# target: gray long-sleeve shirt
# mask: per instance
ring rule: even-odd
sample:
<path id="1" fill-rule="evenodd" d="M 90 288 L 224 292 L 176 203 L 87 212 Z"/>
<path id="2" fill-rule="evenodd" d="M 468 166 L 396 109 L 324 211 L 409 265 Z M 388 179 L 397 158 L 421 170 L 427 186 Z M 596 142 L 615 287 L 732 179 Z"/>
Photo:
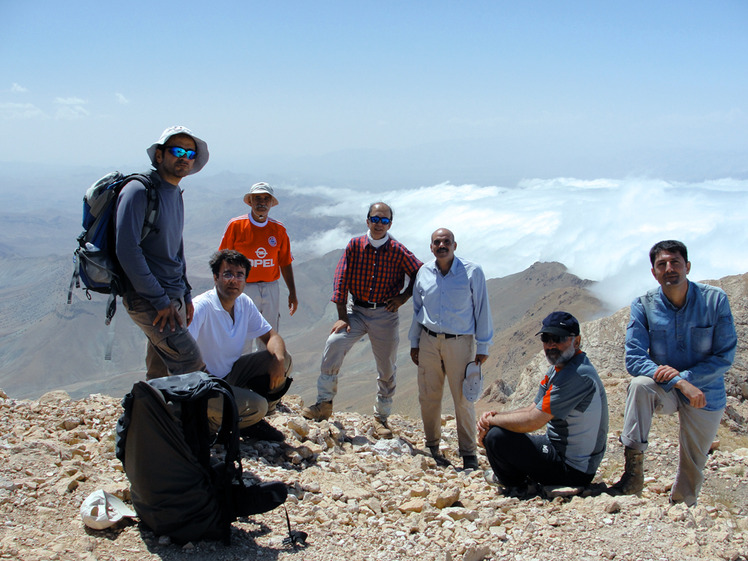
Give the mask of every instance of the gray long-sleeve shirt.
<path id="1" fill-rule="evenodd" d="M 156 171 L 151 171 L 150 176 L 155 186 L 158 199 L 158 210 L 153 231 L 141 241 L 147 203 L 146 187 L 139 180 L 132 180 L 124 186 L 118 198 L 116 220 L 116 253 L 122 267 L 134 291 L 140 296 L 146 299 L 158 310 L 168 307 L 171 299 L 185 297 L 185 301 L 190 301 L 183 247 L 184 210 L 182 196 L 179 187 L 163 181 Z"/>

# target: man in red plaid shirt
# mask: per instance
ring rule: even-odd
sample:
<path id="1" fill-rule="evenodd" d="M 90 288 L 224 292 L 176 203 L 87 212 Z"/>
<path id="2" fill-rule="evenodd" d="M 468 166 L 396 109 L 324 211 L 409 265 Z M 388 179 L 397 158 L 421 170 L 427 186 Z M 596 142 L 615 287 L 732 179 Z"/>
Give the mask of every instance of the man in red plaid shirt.
<path id="1" fill-rule="evenodd" d="M 377 382 L 378 386 L 377 398 L 374 409 L 376 433 L 380 438 L 392 438 L 392 432 L 387 424 L 395 391 L 396 356 L 399 339 L 399 322 L 398 309 L 410 298 L 416 273 L 422 264 L 406 247 L 389 236 L 393 216 L 391 208 L 383 202 L 371 204 L 367 217 L 368 234 L 350 240 L 336 268 L 332 301 L 337 305 L 338 317 L 327 340 L 322 359 L 317 403 L 302 410 L 303 417 L 319 421 L 327 419 L 332 415 L 332 401 L 337 392 L 338 374 L 345 356 L 355 342 L 368 333 L 378 372 Z M 348 293 L 353 299 L 352 307 L 348 307 Z M 409 285 L 403 290 L 406 276 L 409 277 Z"/>

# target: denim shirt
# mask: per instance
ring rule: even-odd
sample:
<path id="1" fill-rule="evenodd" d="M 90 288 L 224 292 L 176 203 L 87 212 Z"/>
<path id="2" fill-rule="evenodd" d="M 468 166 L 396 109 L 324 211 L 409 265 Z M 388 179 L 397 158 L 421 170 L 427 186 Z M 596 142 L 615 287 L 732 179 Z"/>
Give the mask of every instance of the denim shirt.
<path id="1" fill-rule="evenodd" d="M 689 281 L 685 306 L 679 309 L 672 305 L 659 286 L 631 303 L 630 319 L 626 334 L 626 368 L 632 376 L 653 376 L 658 365 L 669 365 L 680 372 L 669 382 L 661 384 L 666 391 L 671 391 L 677 382 L 682 379 L 692 384 L 704 393 L 706 400 L 705 410 L 714 411 L 724 408 L 726 404 L 724 376 L 732 364 L 736 352 L 737 338 L 728 298 L 722 289 Z"/>

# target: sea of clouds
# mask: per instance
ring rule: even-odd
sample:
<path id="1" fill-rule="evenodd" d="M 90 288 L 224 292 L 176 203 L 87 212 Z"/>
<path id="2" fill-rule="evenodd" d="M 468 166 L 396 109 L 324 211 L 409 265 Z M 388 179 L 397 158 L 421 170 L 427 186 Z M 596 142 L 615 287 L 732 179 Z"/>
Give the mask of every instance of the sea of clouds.
<path id="1" fill-rule="evenodd" d="M 515 187 L 440 184 L 421 188 L 378 192 L 314 187 L 327 202 L 309 210 L 310 214 L 341 218 L 340 226 L 309 238 L 292 240 L 295 254 L 310 257 L 344 246 L 351 237 L 365 231 L 364 217 L 368 203 L 380 200 L 388 202 L 395 212 L 391 233 L 423 260 L 431 259 L 429 248 L 430 234 L 440 226 L 453 230 L 458 245 L 457 254 L 482 265 L 488 278 L 500 277 L 522 271 L 537 261 L 559 261 L 578 277 L 598 281 L 599 294 L 614 308 L 626 305 L 635 297 L 654 285 L 648 258 L 649 247 L 662 239 L 679 239 L 688 246 L 692 280 L 716 279 L 728 275 L 748 272 L 747 236 L 748 180 L 723 179 L 698 183 L 682 183 L 653 179 L 619 179 L 578 180 L 570 178 L 524 180 Z M 350 216 L 362 216 L 361 224 L 349 222 Z"/>

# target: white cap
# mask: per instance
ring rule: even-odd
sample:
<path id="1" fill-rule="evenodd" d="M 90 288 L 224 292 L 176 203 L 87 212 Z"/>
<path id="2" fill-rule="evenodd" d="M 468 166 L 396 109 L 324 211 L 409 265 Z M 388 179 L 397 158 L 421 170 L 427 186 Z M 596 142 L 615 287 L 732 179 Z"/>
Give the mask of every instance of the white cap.
<path id="1" fill-rule="evenodd" d="M 124 517 L 135 517 L 138 515 L 120 499 L 113 495 L 103 490 L 97 490 L 90 494 L 83 502 L 80 508 L 82 518 L 85 525 L 96 530 L 101 530 L 112 526 Z"/>
<path id="2" fill-rule="evenodd" d="M 154 168 L 157 166 L 155 156 L 157 148 L 167 142 L 170 137 L 181 134 L 187 135 L 193 138 L 196 145 L 196 157 L 194 165 L 188 175 L 199 172 L 207 163 L 209 158 L 209 153 L 207 143 L 198 137 L 189 129 L 183 126 L 173 126 L 164 130 L 159 140 L 147 149 L 147 153 Z"/>

